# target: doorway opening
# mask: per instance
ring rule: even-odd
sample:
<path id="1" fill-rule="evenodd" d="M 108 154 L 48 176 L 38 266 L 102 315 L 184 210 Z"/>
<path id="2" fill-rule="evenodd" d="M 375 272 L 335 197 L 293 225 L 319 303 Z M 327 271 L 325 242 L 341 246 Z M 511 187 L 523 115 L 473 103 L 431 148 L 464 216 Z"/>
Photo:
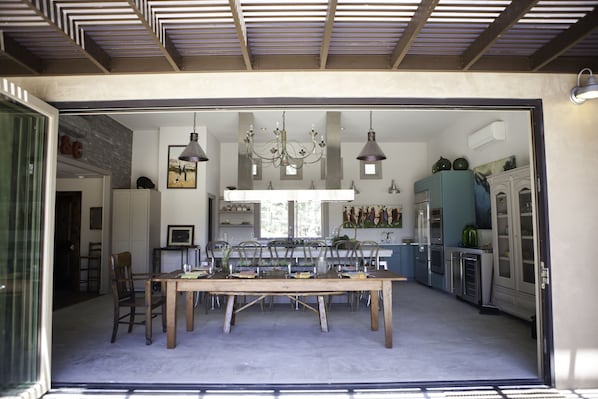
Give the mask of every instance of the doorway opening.
<path id="1" fill-rule="evenodd" d="M 498 109 L 529 110 L 529 120 L 533 126 L 532 133 L 530 154 L 532 154 L 529 160 L 533 170 L 532 177 L 545 187 L 546 177 L 544 159 L 544 151 L 541 102 L 531 100 L 527 101 L 519 100 L 479 100 L 446 100 L 438 101 L 430 100 L 396 99 L 347 99 L 346 101 L 334 100 L 335 104 L 326 105 L 327 108 L 337 106 L 370 107 L 374 106 L 387 109 L 393 107 L 397 109 L 409 107 L 417 107 L 435 109 L 448 109 L 456 111 L 477 109 L 486 110 Z M 541 380 L 545 383 L 550 383 L 551 377 L 550 358 L 552 351 L 550 302 L 550 291 L 535 289 L 539 298 L 537 308 L 539 316 L 540 331 L 538 341 L 537 350 L 542 352 L 539 358 L 538 372 Z M 548 267 L 548 224 L 546 190 L 537 194 L 537 214 L 539 226 L 539 246 L 538 259 L 543 259 Z M 298 104 L 288 100 L 272 99 L 262 99 L 261 106 L 265 103 L 271 107 L 290 106 L 304 106 L 308 108 L 325 107 L 313 99 L 310 105 L 310 99 L 298 100 Z M 210 105 L 199 100 L 192 101 L 187 105 L 190 110 L 196 107 L 207 108 L 211 107 L 218 108 L 222 104 L 216 104 L 212 101 Z M 237 107 L 251 108 L 250 100 L 237 100 Z M 279 101 L 285 101 L 284 105 Z"/>

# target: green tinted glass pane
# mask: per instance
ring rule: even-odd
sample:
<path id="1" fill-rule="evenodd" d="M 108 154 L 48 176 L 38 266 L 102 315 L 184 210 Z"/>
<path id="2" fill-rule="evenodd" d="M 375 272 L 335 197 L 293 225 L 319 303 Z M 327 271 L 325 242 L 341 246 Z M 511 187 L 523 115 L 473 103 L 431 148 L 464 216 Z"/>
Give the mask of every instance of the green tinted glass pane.
<path id="1" fill-rule="evenodd" d="M 45 117 L 0 95 L 0 332 L 0 396 L 14 394 L 39 380 L 40 366 L 39 342 L 42 248 L 43 215 L 44 159 L 47 121 Z"/>

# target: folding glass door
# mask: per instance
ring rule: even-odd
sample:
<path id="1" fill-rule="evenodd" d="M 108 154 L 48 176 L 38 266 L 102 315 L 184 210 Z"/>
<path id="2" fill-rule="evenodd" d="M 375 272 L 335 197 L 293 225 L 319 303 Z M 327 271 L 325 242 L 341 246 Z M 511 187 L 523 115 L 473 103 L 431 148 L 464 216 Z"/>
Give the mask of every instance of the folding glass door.
<path id="1" fill-rule="evenodd" d="M 40 397 L 48 390 L 50 378 L 51 284 L 52 273 L 54 196 L 55 182 L 57 113 L 55 109 L 29 95 L 24 91 L 4 80 L 0 80 L 0 332 L 0 396 Z"/>

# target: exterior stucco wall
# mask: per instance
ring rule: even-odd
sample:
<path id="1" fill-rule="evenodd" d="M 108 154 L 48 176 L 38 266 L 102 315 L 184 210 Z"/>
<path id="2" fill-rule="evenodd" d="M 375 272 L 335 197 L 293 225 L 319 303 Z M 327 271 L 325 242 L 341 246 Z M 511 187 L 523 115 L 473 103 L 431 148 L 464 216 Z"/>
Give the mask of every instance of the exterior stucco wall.
<path id="1" fill-rule="evenodd" d="M 22 78 L 12 80 L 45 101 L 65 101 L 185 98 L 307 97 L 320 98 L 324 97 L 495 98 L 541 99 L 543 103 L 546 153 L 547 185 L 548 189 L 554 323 L 556 387 L 561 388 L 598 387 L 598 318 L 596 307 L 598 303 L 598 274 L 596 270 L 598 247 L 593 241 L 598 212 L 595 200 L 598 196 L 598 129 L 598 101 L 589 101 L 579 106 L 569 102 L 569 91 L 576 81 L 576 74 L 525 74 L 382 72 L 320 72 L 269 72 L 196 74 L 140 75 Z"/>

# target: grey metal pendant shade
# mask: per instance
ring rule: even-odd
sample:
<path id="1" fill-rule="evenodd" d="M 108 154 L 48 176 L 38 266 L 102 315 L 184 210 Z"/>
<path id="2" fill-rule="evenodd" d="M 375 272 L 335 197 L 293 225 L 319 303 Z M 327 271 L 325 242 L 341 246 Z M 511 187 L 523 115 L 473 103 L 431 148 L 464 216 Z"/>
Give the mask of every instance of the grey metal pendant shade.
<path id="1" fill-rule="evenodd" d="M 196 113 L 194 113 L 194 120 L 193 131 L 190 135 L 190 142 L 179 156 L 179 160 L 194 162 L 199 162 L 208 161 L 208 157 L 200 146 L 198 142 L 198 133 L 195 132 L 196 128 Z"/>
<path id="2" fill-rule="evenodd" d="M 370 111 L 370 128 L 368 132 L 368 140 L 363 148 L 356 158 L 359 160 L 368 161 L 372 161 L 385 160 L 386 158 L 384 153 L 376 142 L 375 139 L 375 133 L 372 127 L 372 111 Z"/>

